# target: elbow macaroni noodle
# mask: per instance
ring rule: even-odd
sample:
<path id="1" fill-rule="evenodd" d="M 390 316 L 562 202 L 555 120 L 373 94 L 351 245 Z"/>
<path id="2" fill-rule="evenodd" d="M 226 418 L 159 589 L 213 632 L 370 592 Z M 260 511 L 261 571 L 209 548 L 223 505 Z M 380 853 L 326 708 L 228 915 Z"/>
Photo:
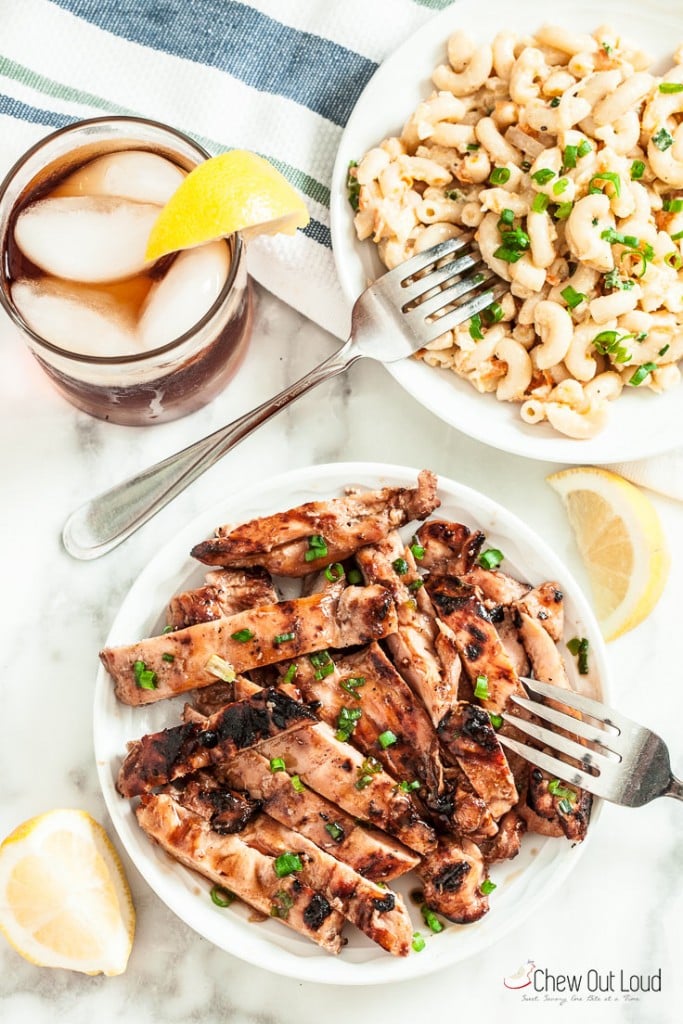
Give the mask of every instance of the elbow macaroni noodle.
<path id="1" fill-rule="evenodd" d="M 357 198 L 355 225 L 359 240 L 371 238 L 389 269 L 440 241 L 472 228 L 483 259 L 511 288 L 493 309 L 446 333 L 417 355 L 429 365 L 452 370 L 482 392 L 494 392 L 499 400 L 518 403 L 524 423 L 548 422 L 555 430 L 574 438 L 590 438 L 605 426 L 609 404 L 628 387 L 662 391 L 679 384 L 683 344 L 683 46 L 674 53 L 674 65 L 660 77 L 649 72 L 649 59 L 606 25 L 587 36 L 547 24 L 530 37 L 501 31 L 490 44 L 475 45 L 462 30 L 446 41 L 447 60 L 433 71 L 434 93 L 419 105 L 398 137 L 385 139 L 348 170 Z"/>

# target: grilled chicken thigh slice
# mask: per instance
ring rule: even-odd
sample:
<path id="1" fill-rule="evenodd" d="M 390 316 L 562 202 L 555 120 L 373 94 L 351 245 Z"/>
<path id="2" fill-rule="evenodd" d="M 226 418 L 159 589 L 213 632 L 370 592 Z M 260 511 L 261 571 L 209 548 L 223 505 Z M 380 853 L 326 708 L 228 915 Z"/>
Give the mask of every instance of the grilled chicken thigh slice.
<path id="1" fill-rule="evenodd" d="M 473 789 L 484 801 L 494 819 L 498 819 L 517 803 L 519 796 L 504 752 L 486 710 L 473 704 L 459 701 L 442 721 L 439 731 L 440 740 L 465 773 Z"/>
<path id="2" fill-rule="evenodd" d="M 417 532 L 418 541 L 425 551 L 420 564 L 425 569 L 438 575 L 461 576 L 475 566 L 477 558 L 485 540 L 485 535 L 479 531 L 472 531 L 463 524 L 441 520 L 431 520 L 420 527 Z"/>
<path id="3" fill-rule="evenodd" d="M 433 473 L 426 470 L 419 474 L 416 488 L 396 487 L 364 492 L 326 501 L 310 502 L 287 511 L 251 521 L 234 528 L 227 526 L 217 528 L 215 538 L 196 545 L 191 554 L 204 563 L 228 566 L 263 566 L 276 575 L 299 577 L 351 556 L 359 547 L 379 541 L 391 530 L 413 520 L 424 520 L 440 503 L 436 494 L 437 480 Z"/>
<path id="4" fill-rule="evenodd" d="M 202 587 L 175 595 L 169 603 L 167 614 L 167 624 L 175 629 L 181 629 L 194 624 L 232 616 L 248 609 L 263 605 L 269 605 L 278 603 L 278 596 L 269 573 L 260 567 L 249 569 L 230 569 L 216 570 L 206 574 L 206 584 Z"/>
<path id="5" fill-rule="evenodd" d="M 104 649 L 99 656 L 114 681 L 116 694 L 122 702 L 133 705 L 149 703 L 215 682 L 217 675 L 212 669 L 212 656 L 216 655 L 227 664 L 227 668 L 239 672 L 330 647 L 340 648 L 370 642 L 396 630 L 397 620 L 391 596 L 384 587 L 347 587 L 341 592 L 327 593 L 247 610 L 231 617 L 197 624 L 177 631 L 149 638 L 130 645 Z M 150 689 L 140 685 L 140 665 L 150 684 Z"/>
<path id="6" fill-rule="evenodd" d="M 443 836 L 439 841 L 437 848 L 424 857 L 416 872 L 423 883 L 424 900 L 428 908 L 443 915 L 452 921 L 463 924 L 471 923 L 481 918 L 489 909 L 488 897 L 479 890 L 486 877 L 486 872 L 483 857 L 478 847 L 466 838 L 458 840 Z"/>
<path id="7" fill-rule="evenodd" d="M 343 915 L 332 907 L 326 897 L 292 875 L 281 878 L 275 872 L 275 857 L 266 855 L 244 842 L 240 835 L 218 835 L 201 816 L 186 808 L 168 794 L 144 796 L 135 812 L 142 829 L 173 857 L 218 885 L 223 886 L 261 913 L 274 918 L 315 942 L 330 953 L 338 953 L 342 946 Z"/>

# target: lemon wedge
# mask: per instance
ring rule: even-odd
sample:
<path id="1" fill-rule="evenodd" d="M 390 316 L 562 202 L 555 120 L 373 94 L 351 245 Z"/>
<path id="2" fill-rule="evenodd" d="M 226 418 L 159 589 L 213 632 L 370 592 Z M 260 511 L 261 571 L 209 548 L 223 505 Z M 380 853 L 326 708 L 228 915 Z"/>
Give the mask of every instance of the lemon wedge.
<path id="1" fill-rule="evenodd" d="M 296 229 L 308 225 L 309 217 L 304 201 L 275 167 L 266 160 L 248 151 L 233 150 L 202 162 L 189 173 L 162 209 L 150 233 L 146 253 L 146 259 L 155 260 L 174 251 L 190 248 L 226 237 L 238 231 L 248 238 L 260 234 L 295 233 Z"/>
<path id="2" fill-rule="evenodd" d="M 135 924 L 135 915 L 130 892 L 120 860 L 105 831 L 86 811 L 58 808 L 24 822 L 0 844 L 0 930 L 20 955 L 37 965 L 64 968 L 89 974 L 119 975 L 125 970 L 132 946 Z"/>
<path id="3" fill-rule="evenodd" d="M 666 541 L 657 512 L 650 500 L 635 486 L 616 474 L 596 467 L 576 467 L 553 474 L 546 479 L 564 502 L 590 582 L 596 612 L 603 634 L 607 640 L 613 640 L 639 624 L 650 614 L 662 594 L 668 575 L 670 562 Z"/>

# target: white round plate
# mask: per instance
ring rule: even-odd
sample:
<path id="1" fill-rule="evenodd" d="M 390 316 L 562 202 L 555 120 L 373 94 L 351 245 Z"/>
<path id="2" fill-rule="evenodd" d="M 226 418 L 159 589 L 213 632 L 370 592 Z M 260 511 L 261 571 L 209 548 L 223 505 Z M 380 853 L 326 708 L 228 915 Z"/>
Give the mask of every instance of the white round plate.
<path id="1" fill-rule="evenodd" d="M 477 41 L 489 41 L 497 31 L 507 28 L 521 33 L 536 30 L 546 19 L 575 31 L 593 31 L 602 24 L 610 24 L 658 60 L 663 70 L 675 47 L 683 40 L 683 8 L 670 2 L 614 0 L 580 0 L 546 13 L 536 0 L 490 0 L 483 9 L 480 0 L 460 0 L 428 22 L 383 63 L 363 91 L 342 136 L 333 173 L 331 193 L 331 222 L 334 258 L 343 292 L 350 306 L 369 283 L 385 272 L 372 241 L 358 242 L 345 186 L 348 164 L 388 136 L 397 135 L 416 106 L 432 92 L 431 71 L 445 60 L 446 39 L 456 28 L 463 28 Z M 547 423 L 531 426 L 521 421 L 518 404 L 498 402 L 493 394 L 481 395 L 466 381 L 447 370 L 436 369 L 412 358 L 386 366 L 389 372 L 406 391 L 445 422 L 472 437 L 501 450 L 540 460 L 579 464 L 607 464 L 637 459 L 673 449 L 683 438 L 683 384 L 661 395 L 630 388 L 611 406 L 608 427 L 597 437 L 583 442 L 557 435 Z"/>
<path id="2" fill-rule="evenodd" d="M 136 708 L 117 702 L 109 675 L 101 667 L 96 682 L 94 709 L 94 743 L 100 781 L 111 820 L 132 861 L 157 895 L 189 926 L 223 950 L 270 971 L 304 980 L 335 984 L 377 984 L 421 976 L 480 952 L 529 915 L 560 886 L 576 863 L 585 843 L 575 847 L 565 840 L 531 836 L 516 859 L 493 867 L 492 876 L 497 885 L 487 916 L 470 926 L 448 925 L 442 933 L 427 937 L 425 950 L 400 959 L 392 957 L 347 924 L 348 944 L 336 958 L 275 921 L 249 922 L 250 909 L 236 902 L 227 910 L 214 906 L 209 897 L 210 884 L 166 855 L 137 826 L 132 803 L 115 792 L 115 779 L 129 740 L 179 722 L 184 697 Z M 175 593 L 202 584 L 205 569 L 188 557 L 189 548 L 212 533 L 217 525 L 281 511 L 306 501 L 341 495 L 349 484 L 365 489 L 391 485 L 415 485 L 417 469 L 370 463 L 344 463 L 307 468 L 291 472 L 230 498 L 203 514 L 156 554 L 133 585 L 118 614 L 107 641 L 107 646 L 123 644 L 160 632 L 168 599 Z M 603 642 L 592 613 L 576 582 L 551 549 L 522 522 L 498 505 L 465 486 L 439 478 L 440 516 L 461 521 L 486 533 L 489 544 L 505 552 L 505 569 L 535 584 L 547 579 L 557 580 L 565 595 L 566 639 L 583 635 L 590 640 L 590 676 L 577 676 L 574 658 L 567 656 L 567 668 L 574 687 L 597 696 L 605 696 L 607 673 Z M 417 881 L 410 874 L 395 885 L 404 894 L 418 930 L 427 932 L 407 894 Z M 596 806 L 589 834 L 596 827 Z"/>

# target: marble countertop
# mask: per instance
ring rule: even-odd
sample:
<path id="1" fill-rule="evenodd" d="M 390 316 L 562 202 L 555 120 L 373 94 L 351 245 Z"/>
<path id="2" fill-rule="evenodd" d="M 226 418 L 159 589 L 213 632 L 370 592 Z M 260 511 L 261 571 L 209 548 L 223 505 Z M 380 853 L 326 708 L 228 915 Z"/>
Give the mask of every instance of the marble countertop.
<path id="1" fill-rule="evenodd" d="M 541 533 L 585 584 L 563 509 L 544 479 L 553 467 L 498 453 L 452 431 L 406 395 L 379 365 L 359 363 L 348 375 L 316 390 L 245 442 L 115 552 L 90 564 L 73 561 L 60 546 L 60 530 L 69 512 L 88 497 L 215 428 L 264 399 L 332 351 L 334 339 L 259 288 L 253 345 L 235 383 L 208 408 L 178 422 L 139 430 L 100 423 L 71 408 L 57 395 L 4 319 L 0 327 L 0 478 L 2 482 L 2 647 L 1 652 L 0 837 L 31 815 L 59 806 L 84 808 L 110 828 L 98 784 L 92 746 L 92 694 L 98 656 L 120 602 L 156 547 L 217 498 L 290 468 L 351 459 L 430 467 L 501 502 Z M 520 1021 L 565 1019 L 607 1022 L 668 1022 L 678 1018 L 681 996 L 681 809 L 662 799 L 636 812 L 607 806 L 576 869 L 552 900 L 485 952 L 446 971 L 396 986 L 342 989 L 284 979 L 225 954 L 192 932 L 154 895 L 122 851 L 137 910 L 137 934 L 126 974 L 116 978 L 93 977 L 33 967 L 0 941 L 0 1016 L 5 1024 L 147 1021 L 253 1024 L 344 1024 L 351 1020 L 405 1022 L 466 1019 Z M 669 540 L 674 563 L 665 595 L 645 624 L 609 646 L 615 700 L 625 713 L 654 728 L 670 741 L 679 776 L 683 767 L 679 706 L 681 671 L 671 653 L 683 603 L 683 505 L 655 497 Z M 506 990 L 502 981 L 529 958 L 553 975 L 614 976 L 616 992 L 568 1002 Z M 619 990 L 620 972 L 645 978 L 661 971 L 661 991 L 624 996 Z"/>

